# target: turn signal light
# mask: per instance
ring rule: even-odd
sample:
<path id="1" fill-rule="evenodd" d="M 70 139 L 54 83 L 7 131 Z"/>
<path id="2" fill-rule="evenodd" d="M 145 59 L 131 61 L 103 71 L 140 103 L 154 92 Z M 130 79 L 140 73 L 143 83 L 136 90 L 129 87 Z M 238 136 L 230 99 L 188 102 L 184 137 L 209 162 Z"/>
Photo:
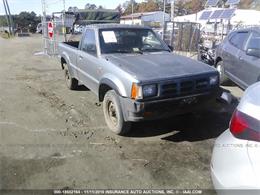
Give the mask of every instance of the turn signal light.
<path id="1" fill-rule="evenodd" d="M 136 100 L 137 99 L 141 99 L 142 97 L 142 91 L 141 86 L 139 86 L 135 83 L 133 83 L 132 86 L 131 94 L 131 98 Z"/>

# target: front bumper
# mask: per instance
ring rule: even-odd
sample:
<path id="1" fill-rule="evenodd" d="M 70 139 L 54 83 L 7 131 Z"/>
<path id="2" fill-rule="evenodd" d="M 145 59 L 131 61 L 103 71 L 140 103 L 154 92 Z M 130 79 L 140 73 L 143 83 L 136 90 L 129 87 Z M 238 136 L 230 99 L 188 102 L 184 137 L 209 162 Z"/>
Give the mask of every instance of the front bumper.
<path id="1" fill-rule="evenodd" d="M 216 99 L 221 96 L 223 90 L 219 89 L 214 89 L 214 90 L 198 94 L 191 95 L 160 100 L 156 100 L 140 102 L 128 98 L 120 97 L 120 101 L 125 121 L 129 121 L 136 122 L 146 120 L 151 120 L 169 117 L 170 116 L 178 115 L 191 112 L 205 109 L 205 107 L 211 106 L 216 103 Z"/>

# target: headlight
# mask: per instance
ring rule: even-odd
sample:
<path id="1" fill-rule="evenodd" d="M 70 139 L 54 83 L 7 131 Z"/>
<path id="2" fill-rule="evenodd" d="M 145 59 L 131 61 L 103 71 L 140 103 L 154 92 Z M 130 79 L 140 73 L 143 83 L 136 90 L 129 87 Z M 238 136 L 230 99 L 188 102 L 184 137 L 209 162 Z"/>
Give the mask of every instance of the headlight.
<path id="1" fill-rule="evenodd" d="M 143 95 L 144 98 L 148 97 L 152 97 L 156 96 L 158 91 L 157 89 L 157 85 L 153 84 L 154 85 L 145 85 L 142 87 Z"/>
<path id="2" fill-rule="evenodd" d="M 145 85 L 141 86 L 135 83 L 133 83 L 131 93 L 131 98 L 136 100 L 137 99 L 142 99 L 144 98 L 157 96 L 158 90 L 158 89 L 156 84 L 149 85 Z"/>
<path id="3" fill-rule="evenodd" d="M 217 85 L 219 81 L 218 80 L 218 76 L 211 76 L 210 79 L 210 85 Z"/>

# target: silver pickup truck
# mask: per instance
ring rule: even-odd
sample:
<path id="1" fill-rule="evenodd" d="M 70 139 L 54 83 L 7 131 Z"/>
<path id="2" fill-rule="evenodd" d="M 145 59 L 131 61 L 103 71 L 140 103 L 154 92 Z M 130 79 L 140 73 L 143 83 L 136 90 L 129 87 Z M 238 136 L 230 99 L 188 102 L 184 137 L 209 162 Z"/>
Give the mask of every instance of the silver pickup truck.
<path id="1" fill-rule="evenodd" d="M 126 133 L 130 130 L 131 122 L 135 122 L 150 119 L 157 119 L 173 115 L 182 114 L 196 110 L 201 110 L 216 100 L 216 97 L 220 95 L 219 80 L 219 73 L 213 68 L 200 62 L 184 57 L 173 54 L 171 50 L 159 37 L 154 31 L 147 27 L 113 24 L 98 24 L 86 26 L 80 42 L 70 42 L 60 43 L 59 48 L 59 53 L 62 69 L 64 69 L 66 82 L 68 87 L 73 90 L 77 88 L 79 84 L 83 84 L 89 89 L 96 94 L 100 102 L 103 102 L 103 109 L 106 122 L 109 128 L 114 132 L 121 135 Z"/>

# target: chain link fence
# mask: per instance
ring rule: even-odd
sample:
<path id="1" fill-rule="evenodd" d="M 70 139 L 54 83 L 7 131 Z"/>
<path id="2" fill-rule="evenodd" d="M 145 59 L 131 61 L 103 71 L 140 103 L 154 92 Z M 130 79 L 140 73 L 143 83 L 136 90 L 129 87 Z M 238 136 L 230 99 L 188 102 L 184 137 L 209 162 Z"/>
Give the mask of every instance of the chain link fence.
<path id="1" fill-rule="evenodd" d="M 74 16 L 69 14 L 65 14 L 62 12 L 57 12 L 52 14 L 52 16 L 50 20 L 45 22 L 42 22 L 42 28 L 44 47 L 44 53 L 50 56 L 53 56 L 58 55 L 58 44 L 61 42 L 67 41 L 68 34 L 69 34 L 75 20 Z M 50 24 L 51 22 L 53 29 L 52 34 L 53 34 L 51 38 L 50 35 L 50 30 L 48 27 L 49 22 Z"/>
<path id="2" fill-rule="evenodd" d="M 196 55 L 197 53 L 200 40 L 201 36 L 200 28 L 200 24 L 196 23 L 184 22 L 166 22 L 164 32 L 164 41 L 169 45 L 173 47 L 175 53 L 178 53 L 184 55 Z"/>

